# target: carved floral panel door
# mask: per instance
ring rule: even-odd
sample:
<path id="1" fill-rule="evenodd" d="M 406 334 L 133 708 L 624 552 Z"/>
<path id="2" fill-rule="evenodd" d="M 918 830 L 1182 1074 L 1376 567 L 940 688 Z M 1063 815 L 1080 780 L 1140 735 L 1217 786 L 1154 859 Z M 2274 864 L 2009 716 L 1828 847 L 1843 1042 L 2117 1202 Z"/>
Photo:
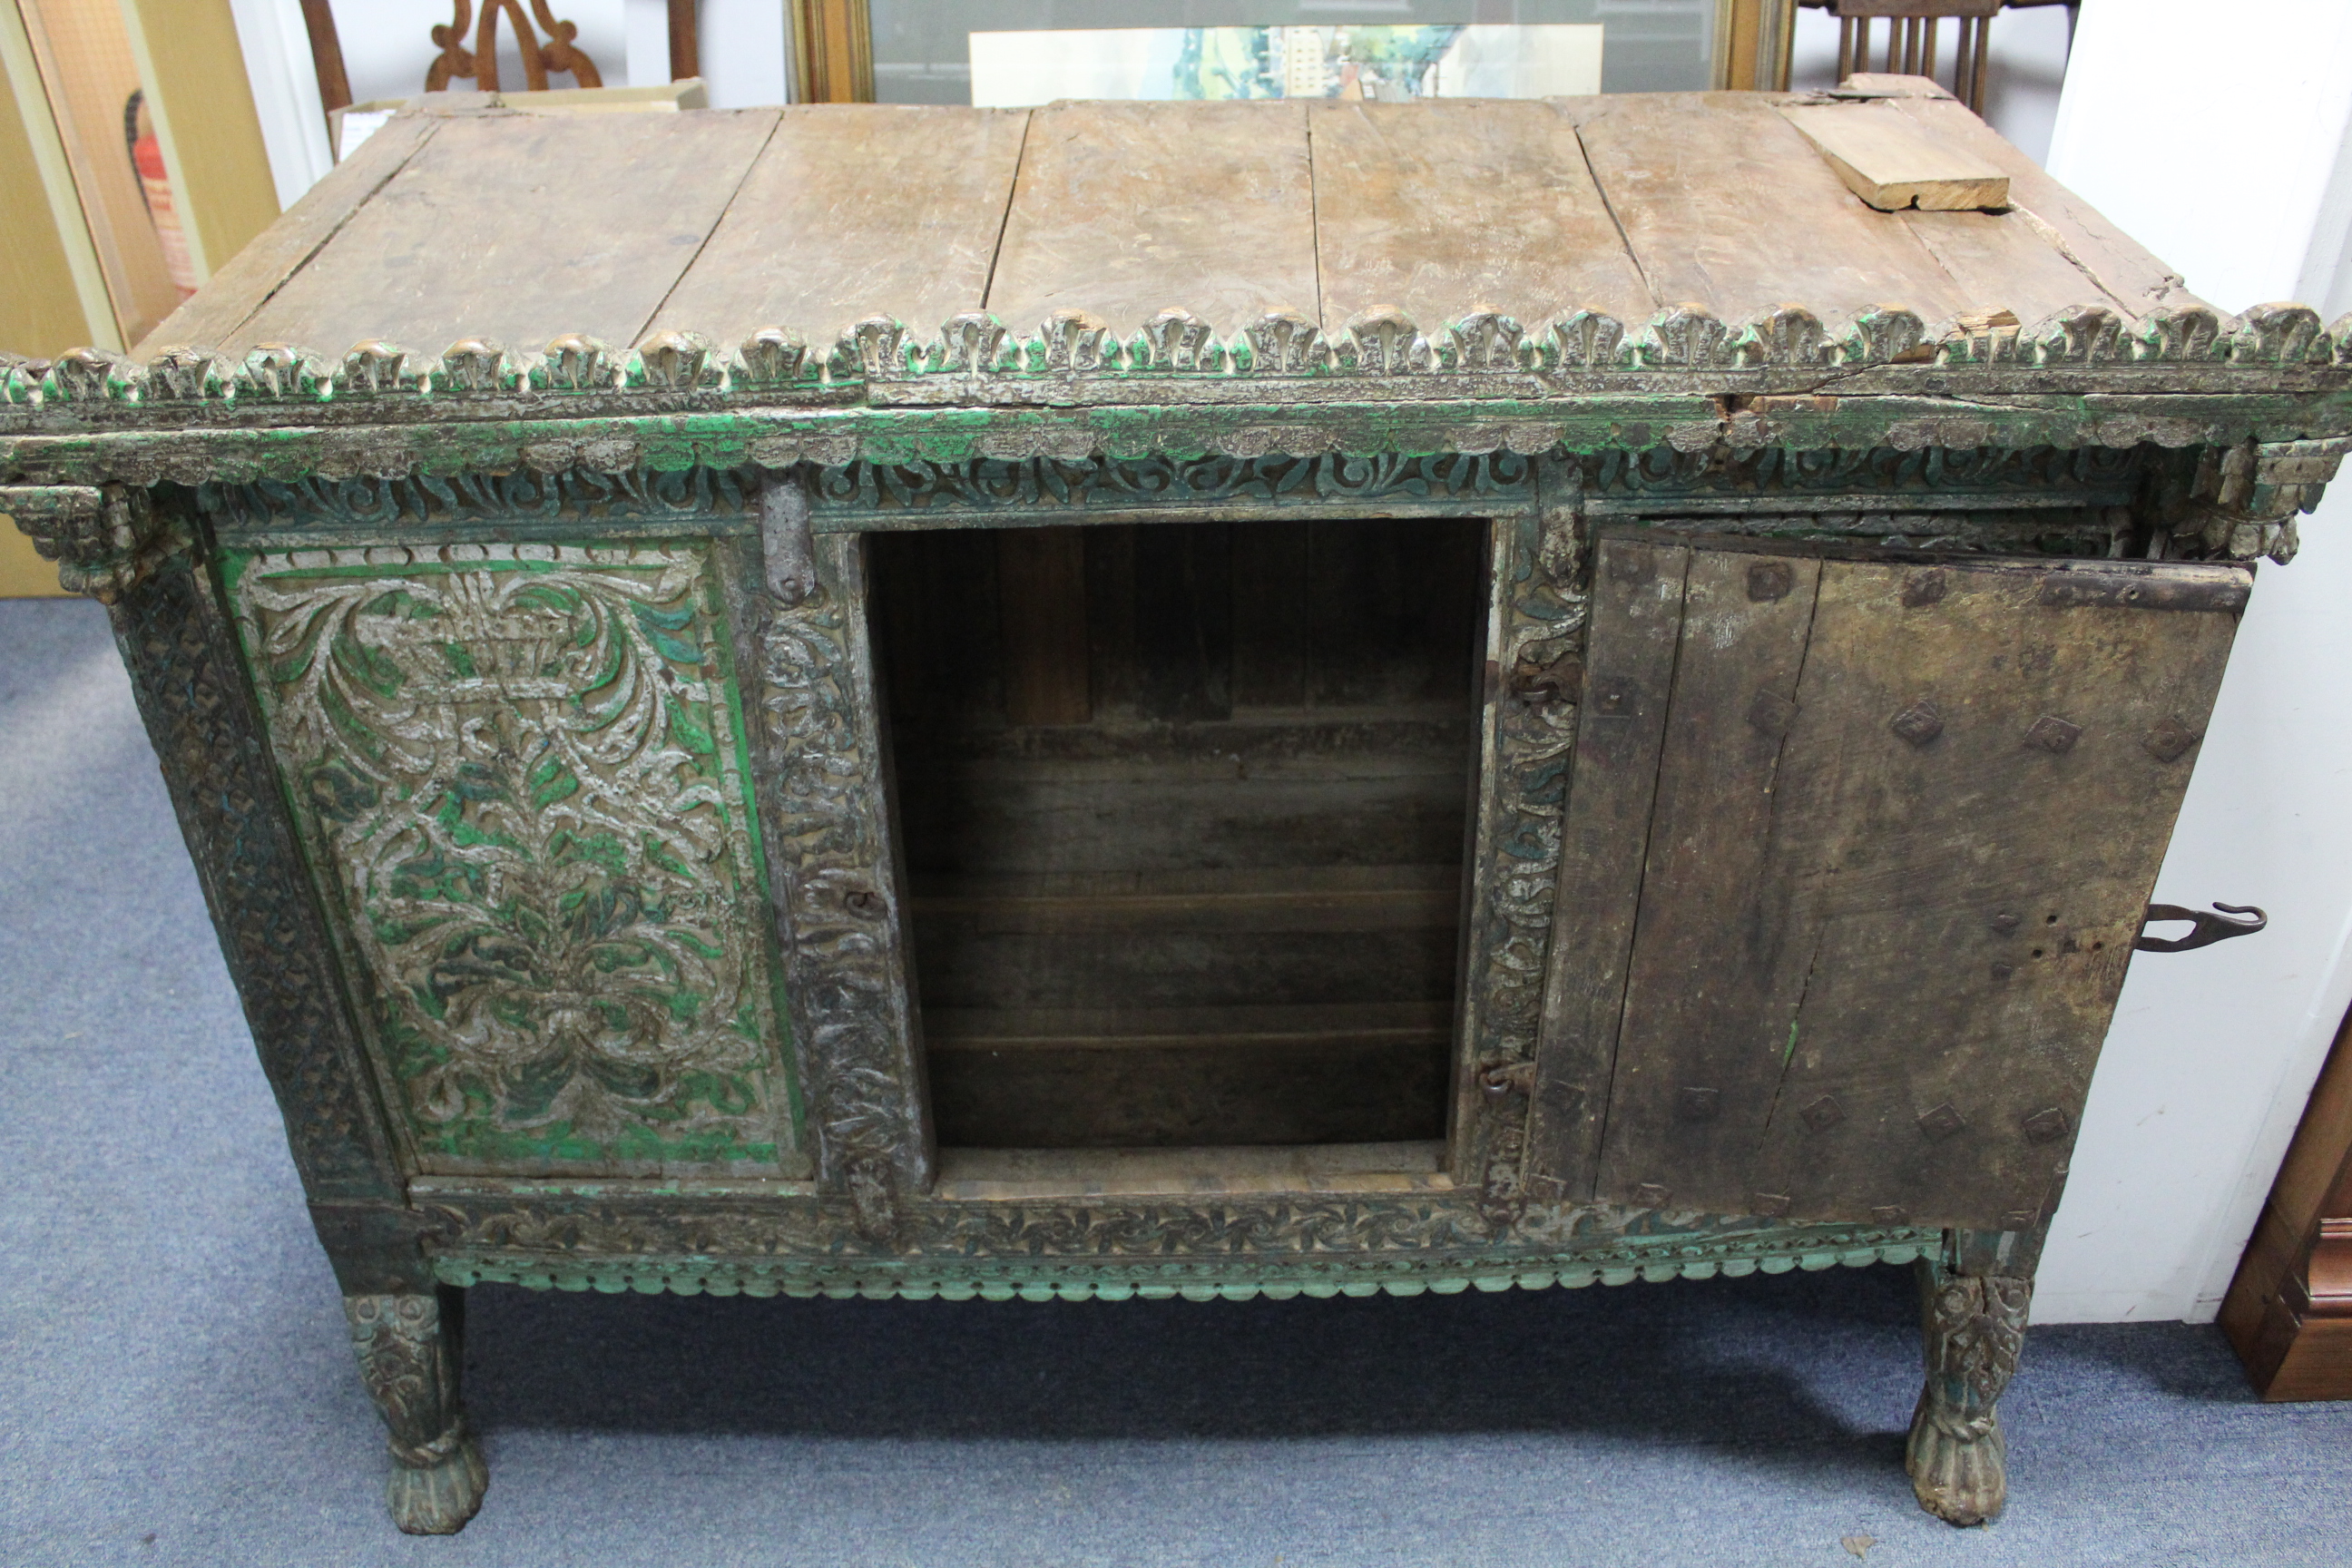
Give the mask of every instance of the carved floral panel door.
<path id="1" fill-rule="evenodd" d="M 1557 941 L 1532 1113 L 1536 1167 L 1555 1191 L 1650 1206 L 1846 1221 L 2021 1229 L 2054 1204 L 2084 1098 L 2252 579 L 2240 566 L 1881 556 L 1649 536 L 1604 536 L 1598 546 L 1583 700 L 1567 814 Z"/>
<path id="2" fill-rule="evenodd" d="M 702 541 L 635 545 L 474 545 L 230 554 L 224 574 L 274 754 L 397 1115 L 418 1169 L 443 1173 L 798 1174 L 805 1171 L 747 739 L 712 546 Z"/>

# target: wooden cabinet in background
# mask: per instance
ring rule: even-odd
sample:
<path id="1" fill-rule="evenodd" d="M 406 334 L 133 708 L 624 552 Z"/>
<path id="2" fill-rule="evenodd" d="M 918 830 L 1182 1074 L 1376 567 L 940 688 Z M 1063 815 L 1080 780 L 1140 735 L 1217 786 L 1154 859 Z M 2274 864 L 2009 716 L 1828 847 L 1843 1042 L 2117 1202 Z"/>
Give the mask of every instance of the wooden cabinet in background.
<path id="1" fill-rule="evenodd" d="M 2264 1399 L 2283 1401 L 2352 1399 L 2352 1024 L 2347 1024 L 2324 1068 L 2223 1305 L 2220 1321 Z"/>

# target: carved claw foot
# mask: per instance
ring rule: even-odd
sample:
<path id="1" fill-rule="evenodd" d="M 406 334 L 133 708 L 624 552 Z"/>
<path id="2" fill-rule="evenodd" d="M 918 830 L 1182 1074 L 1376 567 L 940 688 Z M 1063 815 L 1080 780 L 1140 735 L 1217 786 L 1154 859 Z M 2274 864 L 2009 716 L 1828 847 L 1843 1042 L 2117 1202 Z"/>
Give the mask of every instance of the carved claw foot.
<path id="1" fill-rule="evenodd" d="M 1968 1418 L 1943 1403 L 1932 1387 L 1923 1390 L 1910 1427 L 1906 1460 L 1916 1499 L 1925 1510 L 1956 1526 L 1977 1526 L 2000 1515 L 2006 1495 L 2005 1445 L 1996 1411 Z"/>
<path id="2" fill-rule="evenodd" d="M 362 1378 L 386 1425 L 394 1466 L 387 1490 L 393 1521 L 404 1533 L 456 1533 L 478 1512 L 487 1484 L 487 1467 L 465 1421 L 457 1394 L 462 1297 L 453 1290 L 432 1293 L 347 1296 L 345 1305 Z"/>
<path id="3" fill-rule="evenodd" d="M 415 1534 L 446 1534 L 457 1532 L 478 1510 L 487 1485 L 487 1467 L 478 1446 L 460 1416 L 434 1444 L 422 1450 L 404 1451 L 395 1439 L 393 1446 L 394 1464 L 388 1484 L 388 1503 L 394 1523 L 404 1532 Z"/>
<path id="4" fill-rule="evenodd" d="M 2016 1368 L 2032 1289 L 2031 1279 L 2007 1276 L 1963 1276 L 1922 1264 L 1923 1331 L 1927 1378 L 1910 1428 L 1906 1458 L 1916 1498 L 1926 1510 L 1958 1526 L 1979 1525 L 2000 1515 L 2006 1498 L 2005 1447 L 1996 1405 Z"/>

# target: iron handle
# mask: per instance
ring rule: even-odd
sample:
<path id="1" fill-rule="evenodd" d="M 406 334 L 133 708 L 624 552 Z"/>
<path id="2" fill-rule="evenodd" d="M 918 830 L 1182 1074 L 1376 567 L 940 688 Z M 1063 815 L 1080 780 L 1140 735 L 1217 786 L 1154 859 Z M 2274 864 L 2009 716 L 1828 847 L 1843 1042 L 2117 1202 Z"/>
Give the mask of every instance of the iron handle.
<path id="1" fill-rule="evenodd" d="M 2254 906 L 2233 906 L 2216 901 L 2212 910 L 2200 910 L 2168 904 L 2150 904 L 2144 920 L 2142 932 L 2134 944 L 2135 950 L 2158 952 L 2180 952 L 2204 947 L 2227 939 L 2252 934 L 2266 928 L 2267 913 Z M 2175 939 L 2153 938 L 2145 934 L 2147 925 L 2173 921 L 2188 921 L 2196 927 L 2189 935 Z M 2251 914 L 2252 921 L 2229 918 Z"/>

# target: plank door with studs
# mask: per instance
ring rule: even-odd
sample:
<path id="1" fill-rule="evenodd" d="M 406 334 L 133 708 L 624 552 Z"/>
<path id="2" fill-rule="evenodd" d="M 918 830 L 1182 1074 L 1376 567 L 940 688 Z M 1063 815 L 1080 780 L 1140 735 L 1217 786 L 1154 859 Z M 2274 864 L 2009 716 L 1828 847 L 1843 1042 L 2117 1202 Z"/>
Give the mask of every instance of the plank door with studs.
<path id="1" fill-rule="evenodd" d="M 1842 1221 L 2023 1229 L 2053 1205 L 2084 1098 L 2252 581 L 2242 566 L 1875 555 L 1626 532 L 1601 538 L 1531 1131 L 1536 1191 L 1651 1206 Z"/>

